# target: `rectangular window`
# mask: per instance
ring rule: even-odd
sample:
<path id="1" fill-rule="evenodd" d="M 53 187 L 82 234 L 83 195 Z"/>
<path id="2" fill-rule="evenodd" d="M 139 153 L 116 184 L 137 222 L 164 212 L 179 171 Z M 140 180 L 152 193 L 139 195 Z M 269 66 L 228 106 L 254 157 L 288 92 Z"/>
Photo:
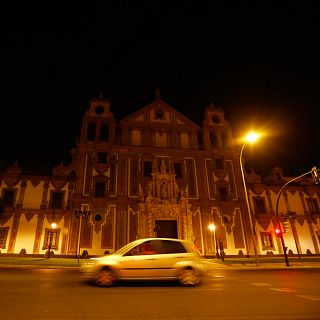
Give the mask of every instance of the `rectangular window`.
<path id="1" fill-rule="evenodd" d="M 0 249 L 5 249 L 6 247 L 6 243 L 9 230 L 9 227 L 0 227 Z"/>
<path id="2" fill-rule="evenodd" d="M 130 174 L 129 183 L 130 181 L 129 191 L 131 196 L 137 196 L 139 193 L 139 162 L 137 158 L 133 158 L 133 156 L 130 160 Z"/>
<path id="3" fill-rule="evenodd" d="M 189 137 L 187 133 L 181 133 L 181 147 L 184 148 L 189 148 L 190 143 L 189 141 Z"/>
<path id="4" fill-rule="evenodd" d="M 226 187 L 219 187 L 219 195 L 220 201 L 228 201 L 228 192 Z"/>
<path id="5" fill-rule="evenodd" d="M 203 133 L 202 132 L 198 132 L 198 137 L 197 135 L 198 139 L 198 144 L 200 148 L 202 148 L 203 142 Z"/>
<path id="6" fill-rule="evenodd" d="M 121 142 L 121 129 L 118 127 L 116 127 L 115 132 L 115 142 L 118 144 L 122 143 Z"/>
<path id="7" fill-rule="evenodd" d="M 55 209 L 63 209 L 64 201 L 64 192 L 58 191 L 52 191 L 51 194 L 50 208 Z"/>
<path id="8" fill-rule="evenodd" d="M 95 185 L 95 197 L 98 198 L 104 198 L 105 196 L 106 183 L 104 182 L 96 182 Z"/>
<path id="9" fill-rule="evenodd" d="M 217 136 L 216 133 L 212 132 L 210 132 L 210 142 L 211 146 L 217 146 L 218 144 Z"/>
<path id="10" fill-rule="evenodd" d="M 97 156 L 97 163 L 101 164 L 105 164 L 107 163 L 108 155 L 106 152 L 99 152 Z"/>
<path id="11" fill-rule="evenodd" d="M 215 159 L 215 169 L 219 170 L 223 170 L 224 168 L 224 164 L 223 159 Z"/>
<path id="12" fill-rule="evenodd" d="M 196 173 L 196 166 L 195 161 L 196 160 L 188 158 L 190 159 L 185 159 L 185 172 L 187 176 L 188 186 L 188 192 L 189 198 L 197 198 L 198 196 L 197 178 Z"/>
<path id="13" fill-rule="evenodd" d="M 15 199 L 16 190 L 5 189 L 3 192 L 2 199 L 3 205 L 6 207 L 14 207 L 14 203 Z"/>
<path id="14" fill-rule="evenodd" d="M 152 169 L 152 161 L 144 161 L 143 166 L 144 166 L 143 168 L 144 176 L 147 177 L 151 177 Z"/>
<path id="15" fill-rule="evenodd" d="M 182 164 L 177 162 L 176 162 L 174 164 L 174 173 L 176 174 L 176 178 L 182 178 Z"/>
<path id="16" fill-rule="evenodd" d="M 88 126 L 87 131 L 87 140 L 90 141 L 94 141 L 96 136 L 96 125 L 94 123 L 90 123 Z"/>
<path id="17" fill-rule="evenodd" d="M 310 214 L 316 214 L 320 213 L 319 208 L 318 200 L 315 198 L 306 198 L 306 200 L 308 208 Z"/>
<path id="18" fill-rule="evenodd" d="M 168 142 L 167 139 L 167 133 L 163 132 L 155 132 L 155 145 L 158 147 L 167 147 Z"/>
<path id="19" fill-rule="evenodd" d="M 132 130 L 131 137 L 131 141 L 132 145 L 141 145 L 141 130 Z"/>
<path id="20" fill-rule="evenodd" d="M 253 198 L 254 204 L 254 209 L 256 214 L 262 214 L 266 213 L 265 199 L 262 197 L 255 197 Z"/>
<path id="21" fill-rule="evenodd" d="M 262 246 L 262 250 L 272 250 L 274 249 L 272 236 L 271 232 L 260 232 Z"/>
<path id="22" fill-rule="evenodd" d="M 226 148 L 228 147 L 228 140 L 227 135 L 224 131 L 221 135 L 221 139 L 223 147 Z"/>
<path id="23" fill-rule="evenodd" d="M 105 123 L 105 124 L 102 125 L 100 129 L 100 141 L 108 141 L 109 139 L 109 125 Z"/>

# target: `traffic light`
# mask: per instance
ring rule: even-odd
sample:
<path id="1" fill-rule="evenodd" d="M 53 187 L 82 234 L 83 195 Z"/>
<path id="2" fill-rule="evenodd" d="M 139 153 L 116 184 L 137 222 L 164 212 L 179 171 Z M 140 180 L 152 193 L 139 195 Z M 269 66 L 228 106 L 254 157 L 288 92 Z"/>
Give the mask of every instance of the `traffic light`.
<path id="1" fill-rule="evenodd" d="M 278 228 L 276 228 L 275 231 L 275 235 L 278 237 L 280 237 L 282 234 L 281 230 Z"/>
<path id="2" fill-rule="evenodd" d="M 284 221 L 283 223 L 284 227 L 284 231 L 285 233 L 289 232 L 289 225 L 288 221 Z"/>
<path id="3" fill-rule="evenodd" d="M 319 184 L 320 182 L 320 177 L 318 169 L 315 167 L 314 166 L 311 170 L 311 174 L 314 182 L 315 184 Z"/>

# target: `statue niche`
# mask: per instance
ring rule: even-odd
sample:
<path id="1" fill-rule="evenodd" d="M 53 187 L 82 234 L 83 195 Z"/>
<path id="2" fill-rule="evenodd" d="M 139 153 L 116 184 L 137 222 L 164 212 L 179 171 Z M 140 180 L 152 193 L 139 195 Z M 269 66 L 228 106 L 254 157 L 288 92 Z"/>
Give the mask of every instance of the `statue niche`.
<path id="1" fill-rule="evenodd" d="M 154 162 L 153 170 L 151 174 L 152 178 L 147 187 L 147 192 L 146 197 L 143 193 L 141 186 L 140 187 L 140 196 L 141 202 L 157 204 L 177 204 L 180 197 L 180 191 L 178 186 L 175 180 L 175 173 L 169 167 L 168 170 L 164 159 L 161 160 L 160 170 L 157 169 Z"/>

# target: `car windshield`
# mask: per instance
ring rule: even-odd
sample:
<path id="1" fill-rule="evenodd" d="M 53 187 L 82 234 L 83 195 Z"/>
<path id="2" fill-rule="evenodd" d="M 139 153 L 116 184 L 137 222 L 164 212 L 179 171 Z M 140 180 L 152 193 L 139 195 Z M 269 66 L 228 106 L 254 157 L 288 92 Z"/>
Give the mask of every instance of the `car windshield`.
<path id="1" fill-rule="evenodd" d="M 121 255 L 128 251 L 129 250 L 133 247 L 140 243 L 140 241 L 133 241 L 135 242 L 131 242 L 122 247 L 116 251 L 115 250 L 114 254 Z"/>

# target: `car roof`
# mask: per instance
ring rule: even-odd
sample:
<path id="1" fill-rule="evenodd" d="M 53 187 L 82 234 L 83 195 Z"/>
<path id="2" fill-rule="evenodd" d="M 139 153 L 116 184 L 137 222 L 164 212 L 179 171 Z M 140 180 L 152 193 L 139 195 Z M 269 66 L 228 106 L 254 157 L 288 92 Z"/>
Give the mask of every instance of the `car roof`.
<path id="1" fill-rule="evenodd" d="M 167 240 L 172 241 L 183 242 L 187 242 L 187 240 L 172 238 L 161 238 L 156 237 L 152 238 L 143 238 L 132 241 L 133 242 L 137 242 L 135 243 L 148 241 L 155 240 Z"/>
<path id="2" fill-rule="evenodd" d="M 151 238 L 151 237 L 149 238 L 141 238 L 130 242 L 125 245 L 124 247 L 137 245 L 144 242 L 149 241 L 162 240 L 171 241 L 187 243 L 188 242 L 187 240 L 172 238 L 163 238 L 155 237 Z"/>

